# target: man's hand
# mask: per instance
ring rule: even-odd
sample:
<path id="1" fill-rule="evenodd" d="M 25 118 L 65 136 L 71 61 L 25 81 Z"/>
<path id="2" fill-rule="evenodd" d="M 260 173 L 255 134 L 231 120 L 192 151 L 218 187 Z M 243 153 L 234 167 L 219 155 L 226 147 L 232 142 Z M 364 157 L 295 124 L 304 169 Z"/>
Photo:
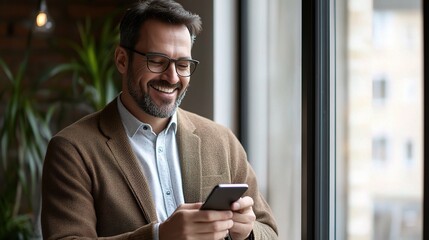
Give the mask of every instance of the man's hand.
<path id="1" fill-rule="evenodd" d="M 253 228 L 256 217 L 253 211 L 252 207 L 254 203 L 253 199 L 247 196 L 242 198 L 241 198 L 232 204 L 233 218 L 232 218 L 234 223 L 233 227 L 228 231 L 230 231 L 230 235 L 233 240 L 242 240 L 247 238 L 250 234 Z"/>
<path id="2" fill-rule="evenodd" d="M 222 211 L 200 210 L 202 203 L 195 203 L 191 204 L 183 204 L 177 208 L 175 212 L 164 222 L 159 225 L 159 240 L 169 240 L 173 239 L 182 240 L 219 240 L 224 238 L 228 234 L 228 230 L 233 226 L 233 213 L 230 211 Z"/>

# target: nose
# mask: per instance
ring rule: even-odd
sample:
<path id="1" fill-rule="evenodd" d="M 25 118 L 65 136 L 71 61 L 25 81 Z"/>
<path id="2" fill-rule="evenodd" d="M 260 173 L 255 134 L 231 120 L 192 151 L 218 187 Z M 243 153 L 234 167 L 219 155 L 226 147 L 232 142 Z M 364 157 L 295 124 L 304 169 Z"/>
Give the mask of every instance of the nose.
<path id="1" fill-rule="evenodd" d="M 168 78 L 165 78 L 172 84 L 174 84 L 180 81 L 180 77 L 178 75 L 176 71 L 176 67 L 174 62 L 172 61 L 171 61 L 167 69 L 163 74 L 164 75 Z"/>

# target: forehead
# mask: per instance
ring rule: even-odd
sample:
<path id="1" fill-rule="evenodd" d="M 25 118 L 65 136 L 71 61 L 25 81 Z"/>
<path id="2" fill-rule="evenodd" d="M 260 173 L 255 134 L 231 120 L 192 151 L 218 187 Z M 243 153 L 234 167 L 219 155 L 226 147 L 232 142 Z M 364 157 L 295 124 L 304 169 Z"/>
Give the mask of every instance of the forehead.
<path id="1" fill-rule="evenodd" d="M 137 48 L 140 48 L 144 51 L 148 51 L 161 52 L 167 54 L 174 54 L 178 53 L 183 54 L 190 54 L 192 44 L 191 43 L 191 37 L 189 32 L 186 26 L 182 24 L 170 24 L 155 20 L 148 20 L 143 23 L 140 29 L 139 40 L 136 45 Z"/>

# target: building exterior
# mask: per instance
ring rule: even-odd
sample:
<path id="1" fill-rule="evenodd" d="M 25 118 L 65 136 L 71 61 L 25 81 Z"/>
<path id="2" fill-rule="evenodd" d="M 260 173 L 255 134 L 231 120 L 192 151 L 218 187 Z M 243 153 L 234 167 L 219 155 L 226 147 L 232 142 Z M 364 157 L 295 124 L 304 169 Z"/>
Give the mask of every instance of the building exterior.
<path id="1" fill-rule="evenodd" d="M 347 226 L 346 235 L 349 240 L 377 240 L 422 239 L 423 167 L 423 70 L 422 16 L 420 6 L 416 1 L 349 0 L 347 10 L 347 85 L 346 129 L 346 149 L 345 159 L 338 158 L 337 161 L 346 161 L 347 198 L 346 211 Z"/>

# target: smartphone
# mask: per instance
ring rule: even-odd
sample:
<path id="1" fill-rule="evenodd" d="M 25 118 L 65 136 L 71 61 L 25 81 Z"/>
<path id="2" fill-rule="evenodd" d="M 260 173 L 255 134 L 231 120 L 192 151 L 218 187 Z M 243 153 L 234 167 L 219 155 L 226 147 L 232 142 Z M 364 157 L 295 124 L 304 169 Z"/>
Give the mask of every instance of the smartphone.
<path id="1" fill-rule="evenodd" d="M 239 199 L 244 193 L 248 188 L 248 184 L 217 184 L 212 190 L 203 204 L 200 209 L 203 210 L 231 210 L 231 204 Z"/>

